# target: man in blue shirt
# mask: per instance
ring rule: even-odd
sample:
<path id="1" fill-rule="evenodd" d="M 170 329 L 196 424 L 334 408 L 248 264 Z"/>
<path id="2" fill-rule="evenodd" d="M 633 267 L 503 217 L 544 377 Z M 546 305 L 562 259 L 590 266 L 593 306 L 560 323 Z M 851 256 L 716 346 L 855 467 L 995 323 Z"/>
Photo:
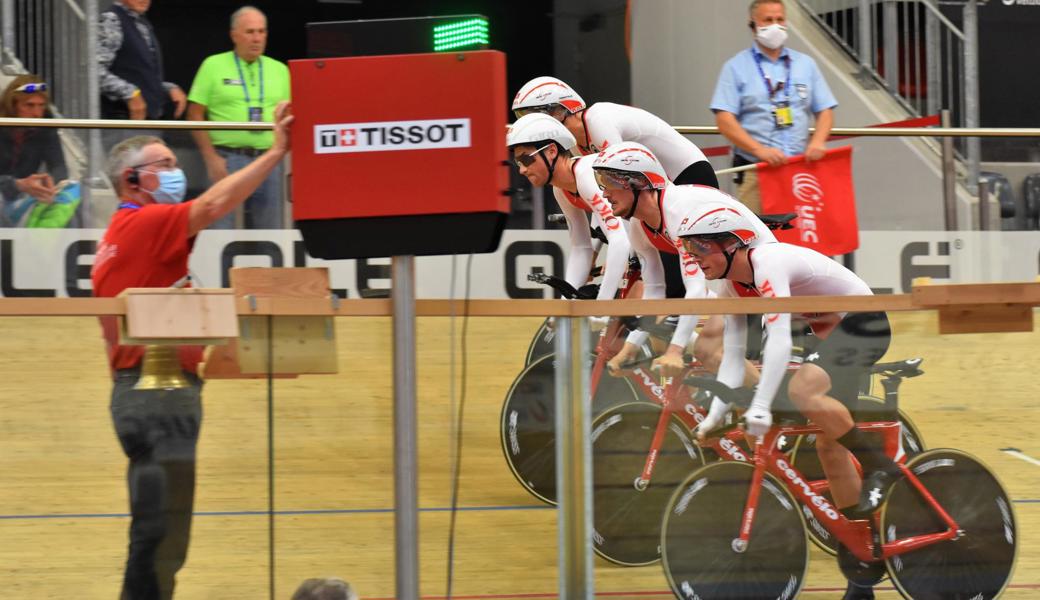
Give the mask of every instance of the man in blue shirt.
<path id="1" fill-rule="evenodd" d="M 785 7 L 782 0 L 753 0 L 749 8 L 750 20 L 748 24 L 754 36 L 754 44 L 727 61 L 720 74 L 710 106 L 720 131 L 735 147 L 734 166 L 763 162 L 776 166 L 782 164 L 788 156 L 804 154 L 809 161 L 820 159 L 824 155 L 826 142 L 833 123 L 833 110 L 837 103 L 813 58 L 785 47 L 787 36 Z M 738 198 L 756 213 L 762 212 L 755 171 L 738 174 Z M 810 139 L 809 128 L 814 118 L 816 130 Z"/>

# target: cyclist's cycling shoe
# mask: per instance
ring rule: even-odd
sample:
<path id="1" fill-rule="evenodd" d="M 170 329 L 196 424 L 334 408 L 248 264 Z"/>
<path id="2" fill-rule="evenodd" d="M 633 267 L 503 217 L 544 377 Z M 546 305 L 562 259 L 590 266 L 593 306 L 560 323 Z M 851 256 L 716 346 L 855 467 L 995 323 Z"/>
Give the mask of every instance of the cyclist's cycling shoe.
<path id="1" fill-rule="evenodd" d="M 849 582 L 845 593 L 842 598 L 842 600 L 874 600 L 875 598 L 874 591 L 872 586 L 863 587 L 851 582 Z"/>
<path id="2" fill-rule="evenodd" d="M 880 507 L 892 485 L 902 476 L 902 472 L 897 468 L 893 470 L 879 470 L 869 473 L 863 482 L 859 502 L 856 508 L 856 512 L 863 515 L 870 515 Z"/>

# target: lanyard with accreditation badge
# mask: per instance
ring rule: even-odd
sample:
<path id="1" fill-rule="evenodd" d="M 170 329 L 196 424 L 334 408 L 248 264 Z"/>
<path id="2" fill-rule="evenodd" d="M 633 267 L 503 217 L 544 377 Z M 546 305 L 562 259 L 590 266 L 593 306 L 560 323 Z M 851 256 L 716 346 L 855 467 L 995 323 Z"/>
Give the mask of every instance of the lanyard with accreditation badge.
<path id="1" fill-rule="evenodd" d="M 779 129 L 785 129 L 793 126 L 793 116 L 790 101 L 791 57 L 787 55 L 781 57 L 786 64 L 787 76 L 785 82 L 780 82 L 774 87 L 770 79 L 765 73 L 761 64 L 763 58 L 761 54 L 752 50 L 758 70 L 766 86 L 769 97 L 773 104 L 773 114 L 775 126 Z M 784 90 L 785 100 L 772 100 L 779 90 Z"/>
<path id="2" fill-rule="evenodd" d="M 234 53 L 234 58 L 240 81 L 244 94 L 245 101 L 248 109 L 248 120 L 251 122 L 262 122 L 262 116 L 264 97 L 264 89 L 263 66 L 262 57 L 257 57 L 258 65 L 259 91 L 258 102 L 260 106 L 255 107 L 251 105 L 248 87 L 238 55 Z M 260 133 L 256 131 L 252 133 Z"/>

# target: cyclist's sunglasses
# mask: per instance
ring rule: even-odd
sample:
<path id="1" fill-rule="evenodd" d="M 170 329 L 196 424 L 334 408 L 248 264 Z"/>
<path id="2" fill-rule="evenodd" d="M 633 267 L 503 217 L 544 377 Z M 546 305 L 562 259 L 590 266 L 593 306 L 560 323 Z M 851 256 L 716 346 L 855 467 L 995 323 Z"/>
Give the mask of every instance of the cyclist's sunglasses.
<path id="1" fill-rule="evenodd" d="M 646 188 L 646 180 L 641 176 L 623 172 L 596 168 L 594 171 L 596 181 L 600 189 L 626 189 L 639 190 Z"/>
<path id="2" fill-rule="evenodd" d="M 48 87 L 46 83 L 27 83 L 18 87 L 13 91 L 30 94 L 47 91 Z"/>
<path id="3" fill-rule="evenodd" d="M 551 146 L 553 143 L 549 143 L 529 153 L 519 155 L 515 158 L 515 162 L 519 168 L 519 166 L 528 167 L 536 161 L 536 155 Z"/>
<path id="4" fill-rule="evenodd" d="M 716 250 L 711 241 L 691 236 L 681 238 L 682 245 L 686 252 L 695 258 L 704 258 L 714 254 Z"/>

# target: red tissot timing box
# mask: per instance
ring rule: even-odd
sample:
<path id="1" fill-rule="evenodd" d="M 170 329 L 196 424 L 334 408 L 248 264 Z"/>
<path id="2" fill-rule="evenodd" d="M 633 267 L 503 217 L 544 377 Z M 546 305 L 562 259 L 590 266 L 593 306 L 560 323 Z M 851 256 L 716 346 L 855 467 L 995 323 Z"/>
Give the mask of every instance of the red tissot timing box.
<path id="1" fill-rule="evenodd" d="M 509 211 L 509 175 L 505 145 L 506 107 L 505 55 L 496 51 L 295 60 L 290 62 L 294 121 L 292 128 L 292 179 L 293 215 L 310 255 L 321 258 L 346 258 L 413 254 L 420 255 L 494 251 Z"/>

